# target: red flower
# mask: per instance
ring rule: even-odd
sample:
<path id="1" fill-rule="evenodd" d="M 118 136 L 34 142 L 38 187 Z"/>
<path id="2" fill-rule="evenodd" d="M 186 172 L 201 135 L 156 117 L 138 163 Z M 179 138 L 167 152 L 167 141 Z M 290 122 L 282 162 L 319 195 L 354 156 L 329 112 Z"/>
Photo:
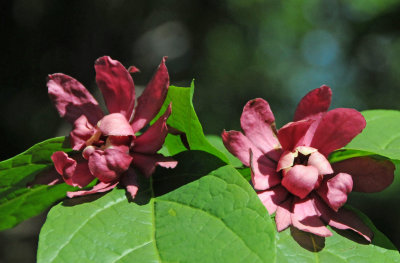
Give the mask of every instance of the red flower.
<path id="1" fill-rule="evenodd" d="M 333 235 L 325 225 L 328 224 L 339 229 L 352 229 L 371 242 L 373 233 L 354 213 L 342 207 L 347 200 L 347 196 L 351 191 L 374 192 L 382 190 L 393 182 L 394 166 L 390 161 L 379 161 L 366 157 L 354 158 L 331 165 L 327 159 L 328 155 L 333 151 L 346 145 L 365 128 L 366 122 L 362 115 L 354 109 L 338 108 L 327 112 L 330 105 L 332 92 L 329 87 L 323 86 L 308 93 L 300 102 L 295 113 L 294 121 L 282 127 L 278 132 L 275 128 L 275 120 L 268 103 L 262 99 L 255 99 L 248 102 L 244 108 L 240 121 L 244 134 L 237 131 L 222 132 L 223 142 L 228 150 L 242 161 L 244 165 L 251 167 L 253 185 L 258 195 L 270 214 L 276 213 L 275 218 L 278 231 L 281 231 L 292 225 L 301 230 L 323 236 Z"/>
<path id="2" fill-rule="evenodd" d="M 130 74 L 138 71 L 134 66 L 127 70 L 120 62 L 105 56 L 95 61 L 96 81 L 103 95 L 109 114 L 104 115 L 97 102 L 82 84 L 73 78 L 64 74 L 50 74 L 47 85 L 49 94 L 61 116 L 74 125 L 70 135 L 70 139 L 73 150 L 82 152 L 69 157 L 65 152 L 55 152 L 52 156 L 56 171 L 61 175 L 66 183 L 73 186 L 84 187 L 96 178 L 100 181 L 90 190 L 85 191 L 69 192 L 68 197 L 78 196 L 107 191 L 113 188 L 120 182 L 125 185 L 130 195 L 134 198 L 138 189 L 135 167 L 148 177 L 153 173 L 156 165 L 167 167 L 175 167 L 176 161 L 156 153 L 163 145 L 167 132 L 166 122 L 171 112 L 171 104 L 159 119 L 140 136 L 136 136 L 137 132 L 147 125 L 157 114 L 165 100 L 169 85 L 169 78 L 164 58 L 155 74 L 138 100 L 137 106 L 135 108 L 135 92 L 134 83 Z"/>

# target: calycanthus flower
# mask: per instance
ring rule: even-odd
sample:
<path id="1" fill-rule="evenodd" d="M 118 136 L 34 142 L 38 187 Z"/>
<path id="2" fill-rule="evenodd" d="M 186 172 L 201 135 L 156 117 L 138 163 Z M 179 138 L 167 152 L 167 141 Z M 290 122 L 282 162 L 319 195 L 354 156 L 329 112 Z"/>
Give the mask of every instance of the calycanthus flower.
<path id="1" fill-rule="evenodd" d="M 326 224 L 339 229 L 350 229 L 362 235 L 366 240 L 371 241 L 373 233 L 353 212 L 343 207 L 347 200 L 347 196 L 351 191 L 370 192 L 381 191 L 392 183 L 394 174 L 394 165 L 389 161 L 380 161 L 366 157 L 359 157 L 332 164 L 326 159 L 332 151 L 339 149 L 347 144 L 366 127 L 366 122 L 362 115 L 354 109 L 340 108 L 328 111 L 331 101 L 332 92 L 328 86 L 322 86 L 310 92 L 300 101 L 295 113 L 294 121 L 287 124 L 277 131 L 275 127 L 275 119 L 268 103 L 260 98 L 249 101 L 245 106 L 240 121 L 244 134 L 238 131 L 223 131 L 222 136 L 224 144 L 229 151 L 241 160 L 244 165 L 251 167 L 252 183 L 258 195 L 270 214 L 276 213 L 275 218 L 277 230 L 281 231 L 292 225 L 301 230 L 325 237 L 333 235 Z"/>
<path id="2" fill-rule="evenodd" d="M 127 70 L 120 62 L 105 56 L 95 60 L 96 82 L 103 95 L 109 114 L 105 115 L 94 98 L 83 85 L 72 77 L 60 73 L 49 75 L 47 84 L 49 95 L 60 115 L 74 126 L 70 134 L 71 148 L 77 151 L 69 156 L 64 152 L 58 151 L 51 156 L 56 170 L 62 177 L 67 184 L 81 188 L 86 186 L 96 178 L 100 181 L 91 189 L 67 193 L 68 197 L 80 196 L 110 190 L 120 183 L 124 186 L 134 199 L 138 188 L 136 169 L 148 177 L 153 173 L 157 165 L 170 168 L 176 166 L 177 162 L 156 152 L 162 147 L 168 131 L 166 122 L 171 112 L 171 104 L 157 121 L 139 136 L 135 135 L 156 116 L 165 100 L 169 85 L 169 77 L 164 57 L 155 74 L 138 100 L 135 108 L 135 92 L 134 83 L 130 73 L 135 73 L 139 69 L 132 67 Z"/>

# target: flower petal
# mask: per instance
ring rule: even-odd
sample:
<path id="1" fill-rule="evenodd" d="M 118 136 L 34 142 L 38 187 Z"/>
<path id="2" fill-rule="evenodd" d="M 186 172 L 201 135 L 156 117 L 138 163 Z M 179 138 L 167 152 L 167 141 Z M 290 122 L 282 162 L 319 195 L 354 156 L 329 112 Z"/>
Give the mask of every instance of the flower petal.
<path id="1" fill-rule="evenodd" d="M 315 199 L 315 204 L 321 215 L 322 220 L 331 226 L 340 229 L 345 230 L 349 229 L 354 231 L 364 237 L 367 241 L 371 242 L 374 234 L 368 226 L 353 212 L 344 208 L 339 209 L 338 212 L 332 210 L 324 204 L 321 200 Z"/>
<path id="2" fill-rule="evenodd" d="M 278 132 L 278 137 L 283 149 L 286 150 L 290 151 L 294 151 L 296 147 L 302 145 L 302 141 L 308 129 L 312 123 L 312 121 L 298 121 L 296 122 L 291 122 L 282 127 Z"/>
<path id="3" fill-rule="evenodd" d="M 92 174 L 96 177 L 102 182 L 107 183 L 113 182 L 118 180 L 120 175 L 128 169 L 131 162 L 132 158 L 128 153 L 122 152 L 116 149 L 109 148 L 103 151 L 101 150 L 96 150 L 90 155 L 88 160 L 89 168 Z"/>
<path id="4" fill-rule="evenodd" d="M 325 156 L 318 152 L 314 152 L 312 153 L 311 153 L 308 159 L 307 165 L 310 166 L 312 166 L 318 169 L 319 175 L 333 174 L 333 170 L 329 162 L 325 157 Z"/>
<path id="5" fill-rule="evenodd" d="M 162 146 L 168 133 L 168 130 L 166 122 L 171 113 L 171 104 L 170 104 L 164 114 L 151 126 L 141 135 L 134 140 L 134 144 L 131 151 L 148 154 L 153 154 L 157 152 Z"/>
<path id="6" fill-rule="evenodd" d="M 140 170 L 144 175 L 148 177 L 152 175 L 154 173 L 156 166 L 160 166 L 166 168 L 175 168 L 178 162 L 174 160 L 170 157 L 164 157 L 163 155 L 159 154 L 152 154 L 150 155 L 138 153 L 130 153 L 133 158 L 133 160 L 132 165 Z"/>
<path id="7" fill-rule="evenodd" d="M 311 120 L 312 122 L 312 123 L 308 129 L 302 141 L 302 144 L 306 146 L 310 146 L 312 141 L 315 134 L 315 132 L 320 123 L 322 119 L 326 114 L 326 112 L 322 112 L 308 117 L 307 120 Z"/>
<path id="8" fill-rule="evenodd" d="M 254 145 L 247 137 L 240 132 L 238 131 L 226 131 L 224 130 L 221 135 L 222 137 L 223 142 L 228 151 L 238 158 L 244 165 L 249 167 L 250 165 L 250 157 L 249 150 L 251 149 L 255 155 L 261 155 L 261 151 L 257 148 Z"/>
<path id="9" fill-rule="evenodd" d="M 301 198 L 305 198 L 315 187 L 318 181 L 319 176 L 318 175 L 318 171 L 316 167 L 300 165 L 296 165 L 291 168 L 288 171 L 284 170 L 283 173 L 282 185 L 289 191 L 293 194 Z"/>
<path id="10" fill-rule="evenodd" d="M 258 156 L 253 154 L 252 150 L 250 150 L 251 173 L 251 177 L 253 186 L 256 190 L 265 190 L 277 185 L 281 182 L 281 177 L 276 170 L 276 163 L 263 154 Z"/>
<path id="11" fill-rule="evenodd" d="M 135 132 L 139 131 L 141 129 L 146 125 L 156 116 L 160 109 L 163 104 L 166 97 L 169 85 L 169 77 L 167 69 L 165 63 L 167 57 L 163 57 L 157 71 L 150 82 L 148 84 L 146 88 L 138 99 L 138 104 L 135 110 L 132 122 L 132 127 Z"/>
<path id="12" fill-rule="evenodd" d="M 67 184 L 75 187 L 77 186 L 81 188 L 89 184 L 94 178 L 89 169 L 88 164 L 86 160 L 79 156 L 76 160 L 69 157 L 65 152 L 58 151 L 52 154 L 51 158 L 54 164 L 56 171 L 62 176 L 64 180 Z"/>
<path id="13" fill-rule="evenodd" d="M 100 120 L 98 124 L 99 128 L 103 135 L 108 136 L 112 135 L 113 136 L 131 136 L 135 135 L 129 123 L 126 118 L 122 114 L 118 113 L 114 113 L 112 114 L 106 115 L 105 117 Z"/>
<path id="14" fill-rule="evenodd" d="M 293 199 L 289 198 L 278 206 L 276 210 L 275 220 L 277 229 L 278 233 L 279 232 L 284 230 L 292 224 L 291 218 L 292 210 L 292 205 Z"/>
<path id="15" fill-rule="evenodd" d="M 285 151 L 280 158 L 278 162 L 277 168 L 276 171 L 280 171 L 283 169 L 289 168 L 293 166 L 295 158 L 296 158 L 298 154 L 297 152 Z"/>
<path id="16" fill-rule="evenodd" d="M 122 176 L 121 180 L 121 184 L 125 186 L 129 194 L 131 195 L 132 199 L 134 199 L 137 193 L 139 187 L 137 175 L 134 170 L 133 168 L 129 168 L 127 172 Z"/>
<path id="17" fill-rule="evenodd" d="M 87 118 L 84 114 L 74 121 L 73 129 L 70 133 L 70 138 L 72 149 L 78 151 L 82 149 L 86 144 L 86 141 L 90 139 L 93 135 L 95 131 L 94 127 L 89 123 Z"/>
<path id="18" fill-rule="evenodd" d="M 272 112 L 268 103 L 262 99 L 258 98 L 248 102 L 245 106 L 242 113 L 240 120 L 242 129 L 243 129 L 244 133 L 249 140 L 265 154 L 266 154 L 271 158 L 278 161 L 280 154 L 280 144 L 276 135 L 275 120 L 274 116 Z"/>
<path id="19" fill-rule="evenodd" d="M 300 230 L 312 233 L 321 236 L 325 237 L 332 236 L 332 234 L 326 227 L 324 223 L 320 218 L 314 206 L 314 203 L 312 199 L 308 198 L 307 199 L 299 200 L 295 201 L 293 207 L 293 212 L 291 216 L 292 224 Z"/>
<path id="20" fill-rule="evenodd" d="M 67 196 L 70 198 L 92 194 L 106 192 L 113 189 L 118 183 L 119 182 L 107 183 L 99 182 L 99 183 L 89 190 L 78 191 L 74 192 L 67 192 Z"/>
<path id="21" fill-rule="evenodd" d="M 129 120 L 133 112 L 135 100 L 135 92 L 134 83 L 130 74 L 120 62 L 107 56 L 99 58 L 95 61 L 96 78 L 96 82 L 102 93 L 107 107 L 110 113 L 120 113 L 125 116 L 125 118 Z"/>
<path id="22" fill-rule="evenodd" d="M 348 143 L 365 128 L 366 122 L 364 118 L 361 113 L 353 109 L 341 108 L 336 109 L 332 110 L 325 114 L 316 130 L 310 146 L 316 148 L 321 153 L 327 157 L 331 152 L 344 146 Z"/>
<path id="23" fill-rule="evenodd" d="M 332 209 L 336 211 L 346 203 L 348 194 L 351 192 L 353 185 L 352 176 L 346 173 L 340 173 L 335 176 L 327 180 L 323 180 L 320 186 L 317 190 L 317 192 L 321 197 Z"/>
<path id="24" fill-rule="evenodd" d="M 328 110 L 331 103 L 332 92 L 330 88 L 323 84 L 320 88 L 315 89 L 311 91 L 306 95 L 305 95 L 299 103 L 295 112 L 294 121 L 298 121 L 304 119 L 306 119 L 311 116 L 322 112 L 326 112 Z"/>
<path id="25" fill-rule="evenodd" d="M 103 117 L 103 113 L 98 104 L 98 103 L 83 85 L 75 79 L 65 74 L 57 73 L 48 76 L 48 80 L 47 85 L 50 98 L 53 102 L 61 117 L 65 118 L 68 122 L 73 123 L 81 116 L 85 115 L 90 123 L 94 125 Z"/>
<path id="26" fill-rule="evenodd" d="M 333 169 L 337 173 L 343 172 L 351 175 L 353 180 L 353 191 L 370 193 L 382 191 L 386 188 L 393 182 L 394 178 L 394 174 L 395 166 L 391 161 L 387 160 L 382 160 L 374 159 L 370 157 L 355 157 L 357 158 L 352 158 L 332 164 Z"/>
<path id="27" fill-rule="evenodd" d="M 278 206 L 281 203 L 287 198 L 288 194 L 287 190 L 283 187 L 278 185 L 268 190 L 264 191 L 257 192 L 257 194 L 261 201 L 264 205 L 271 216 L 275 212 Z"/>

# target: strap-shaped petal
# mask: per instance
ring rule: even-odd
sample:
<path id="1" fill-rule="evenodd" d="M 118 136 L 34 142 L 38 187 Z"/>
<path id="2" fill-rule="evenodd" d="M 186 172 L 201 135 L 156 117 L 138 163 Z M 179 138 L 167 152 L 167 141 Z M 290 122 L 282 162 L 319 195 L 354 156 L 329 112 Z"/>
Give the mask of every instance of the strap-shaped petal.
<path id="1" fill-rule="evenodd" d="M 96 77 L 96 82 L 102 93 L 107 107 L 110 113 L 120 113 L 126 117 L 129 121 L 133 112 L 135 100 L 135 92 L 134 83 L 130 74 L 120 62 L 104 55 L 104 57 L 98 58 L 95 63 Z"/>
<path id="2" fill-rule="evenodd" d="M 394 174 L 395 166 L 391 161 L 387 160 L 380 160 L 374 159 L 370 157 L 357 157 L 342 161 L 332 164 L 333 169 L 337 173 L 341 172 L 350 174 L 352 176 L 353 184 L 353 191 L 370 193 L 382 191 L 392 183 L 394 179 Z"/>
<path id="3" fill-rule="evenodd" d="M 296 121 L 309 118 L 313 115 L 323 112 L 325 112 L 328 110 L 331 103 L 332 93 L 331 89 L 328 86 L 324 85 L 319 88 L 311 91 L 303 97 L 299 103 L 295 112 L 294 121 Z"/>
<path id="4" fill-rule="evenodd" d="M 276 162 L 270 159 L 266 155 L 260 154 L 262 155 L 255 155 L 250 148 L 250 160 L 251 176 L 253 187 L 257 190 L 265 190 L 277 185 L 281 182 L 281 177 L 276 170 Z"/>
<path id="5" fill-rule="evenodd" d="M 52 100 L 60 115 L 62 117 L 72 124 L 81 116 L 85 115 L 90 123 L 94 125 L 104 116 L 97 102 L 85 87 L 75 79 L 67 75 L 59 73 L 48 75 L 48 80 L 47 85 L 50 98 Z"/>
<path id="6" fill-rule="evenodd" d="M 91 194 L 106 192 L 111 190 L 119 183 L 117 182 L 107 183 L 99 182 L 99 183 L 95 185 L 92 189 L 88 190 L 79 191 L 73 192 L 67 192 L 67 196 L 70 198 L 88 195 Z"/>
<path id="7" fill-rule="evenodd" d="M 275 119 L 273 114 L 268 103 L 264 99 L 258 98 L 250 101 L 246 104 L 243 110 L 240 120 L 242 128 L 246 137 L 264 153 L 274 160 L 278 160 L 280 153 L 280 144 L 276 135 L 275 123 Z"/>
<path id="8" fill-rule="evenodd" d="M 292 212 L 293 198 L 288 198 L 287 200 L 280 204 L 277 208 L 275 218 L 276 225 L 277 229 L 279 232 L 284 230 L 292 224 L 291 217 Z"/>
<path id="9" fill-rule="evenodd" d="M 167 69 L 165 64 L 166 58 L 165 56 L 161 62 L 155 74 L 145 89 L 142 94 L 138 99 L 137 106 L 133 118 L 132 123 L 132 127 L 135 132 L 139 131 L 141 129 L 145 126 L 156 116 L 160 109 L 163 104 L 166 97 L 169 85 L 169 77 Z"/>
<path id="10" fill-rule="evenodd" d="M 352 191 L 353 181 L 351 175 L 344 173 L 340 173 L 327 180 L 323 180 L 320 186 L 317 190 L 317 192 L 321 197 L 332 209 L 336 211 L 346 203 L 348 194 Z"/>
<path id="11" fill-rule="evenodd" d="M 257 194 L 261 201 L 264 205 L 271 216 L 275 212 L 278 206 L 279 205 L 287 198 L 288 194 L 287 190 L 283 187 L 279 185 L 265 191 L 261 191 L 257 192 Z"/>
<path id="12" fill-rule="evenodd" d="M 347 209 L 343 208 L 340 209 L 336 212 L 332 210 L 321 200 L 314 198 L 315 204 L 317 209 L 321 216 L 322 220 L 331 226 L 340 229 L 345 230 L 349 229 L 354 231 L 365 238 L 370 243 L 374 235 L 370 228 L 353 212 Z"/>
<path id="13" fill-rule="evenodd" d="M 250 165 L 250 148 L 255 155 L 261 155 L 261 153 L 259 149 L 242 133 L 238 131 L 225 131 L 224 129 L 221 136 L 224 144 L 228 151 L 238 158 L 244 165 L 249 167 Z"/>
<path id="14" fill-rule="evenodd" d="M 278 132 L 278 137 L 283 149 L 289 151 L 294 151 L 297 146 L 303 145 L 303 140 L 306 133 L 308 129 L 312 123 L 312 121 L 298 121 L 296 122 L 291 122 L 282 127 Z"/>
<path id="15" fill-rule="evenodd" d="M 52 154 L 51 158 L 54 164 L 56 170 L 62 177 L 67 184 L 73 186 L 77 186 L 81 188 L 87 186 L 92 180 L 93 182 L 94 177 L 89 170 L 87 161 L 80 156 L 75 159 L 69 157 L 65 152 L 58 151 Z"/>
<path id="16" fill-rule="evenodd" d="M 312 233 L 321 236 L 325 237 L 332 236 L 332 234 L 327 228 L 324 223 L 320 218 L 315 208 L 313 200 L 309 198 L 301 200 L 297 199 L 294 203 L 293 208 L 293 212 L 291 216 L 291 220 L 293 225 L 300 230 Z"/>
<path id="17" fill-rule="evenodd" d="M 310 146 L 316 148 L 321 153 L 327 156 L 333 151 L 337 149 L 341 148 L 346 145 L 357 135 L 365 128 L 366 122 L 364 118 L 361 113 L 354 109 L 342 108 L 338 108 L 328 112 L 323 116 L 321 121 L 316 130 L 314 135 Z"/>
<path id="18" fill-rule="evenodd" d="M 148 154 L 153 154 L 157 152 L 162 146 L 168 133 L 168 130 L 166 122 L 171 113 L 171 104 L 170 104 L 163 115 L 151 126 L 141 135 L 134 140 L 134 144 L 131 151 Z"/>

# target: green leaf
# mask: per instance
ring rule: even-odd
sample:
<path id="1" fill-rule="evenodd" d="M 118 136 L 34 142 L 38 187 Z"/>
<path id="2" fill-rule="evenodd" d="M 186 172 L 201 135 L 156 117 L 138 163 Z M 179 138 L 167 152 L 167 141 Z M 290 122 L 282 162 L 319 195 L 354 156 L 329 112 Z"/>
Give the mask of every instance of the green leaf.
<path id="1" fill-rule="evenodd" d="M 330 157 L 330 161 L 334 162 L 353 157 L 371 155 L 377 155 L 391 159 L 394 161 L 400 161 L 400 111 L 390 110 L 369 110 L 361 112 L 367 121 L 367 125 L 363 132 L 356 137 L 345 147 L 344 146 L 345 151 L 341 150 L 333 153 Z"/>
<path id="2" fill-rule="evenodd" d="M 276 262 L 283 263 L 295 262 L 298 263 L 331 262 L 336 263 L 369 263 L 384 262 L 391 263 L 400 262 L 400 255 L 395 246 L 391 243 L 389 239 L 380 232 L 365 215 L 353 208 L 349 208 L 360 216 L 363 220 L 374 232 L 374 238 L 371 244 L 367 244 L 363 238 L 351 231 L 335 230 L 328 226 L 332 232 L 333 236 L 326 238 L 321 237 L 304 232 L 292 227 L 276 234 L 277 244 L 277 253 Z"/>
<path id="3" fill-rule="evenodd" d="M 66 191 L 74 188 L 62 183 L 54 186 L 40 185 L 31 188 L 27 188 L 27 183 L 31 182 L 39 173 L 46 171 L 54 165 L 50 158 L 51 154 L 56 151 L 72 151 L 66 146 L 65 137 L 59 137 L 44 141 L 35 145 L 26 151 L 10 159 L 0 162 L 0 212 L 1 216 L 0 225 L 0 230 L 2 230 L 13 227 L 22 221 L 38 214 L 46 209 L 56 201 L 64 197 Z"/>
<path id="4" fill-rule="evenodd" d="M 161 110 L 156 119 L 165 111 L 168 105 L 172 102 L 172 113 L 167 122 L 168 125 L 185 133 L 188 145 L 191 150 L 201 150 L 207 152 L 216 156 L 226 163 L 230 163 L 226 155 L 214 147 L 206 138 L 203 133 L 203 130 L 193 106 L 192 100 L 194 89 L 194 83 L 192 82 L 191 87 L 182 87 L 170 86 L 166 99 Z M 168 151 L 164 149 L 160 152 L 165 154 L 174 155 L 180 152 L 187 150 L 181 141 L 180 136 L 169 134 L 166 139 L 165 146 Z"/>
<path id="5" fill-rule="evenodd" d="M 154 175 L 154 181 L 140 180 L 140 190 L 134 202 L 129 202 L 123 189 L 115 189 L 94 201 L 78 204 L 73 204 L 76 198 L 53 207 L 50 212 L 40 234 L 38 254 L 38 262 L 195 262 L 272 262 L 275 256 L 275 230 L 266 210 L 251 187 L 232 166 L 224 166 L 212 171 L 223 163 L 217 157 L 200 151 L 186 151 L 174 157 L 180 162 L 175 170 L 158 169 Z M 179 180 L 181 186 L 176 185 Z M 166 190 L 164 186 L 169 182 Z"/>
<path id="6" fill-rule="evenodd" d="M 243 166 L 242 162 L 228 151 L 223 144 L 221 136 L 213 135 L 206 135 L 206 139 L 216 148 L 220 151 L 225 154 L 229 161 L 229 163 L 235 167 L 241 167 Z"/>

